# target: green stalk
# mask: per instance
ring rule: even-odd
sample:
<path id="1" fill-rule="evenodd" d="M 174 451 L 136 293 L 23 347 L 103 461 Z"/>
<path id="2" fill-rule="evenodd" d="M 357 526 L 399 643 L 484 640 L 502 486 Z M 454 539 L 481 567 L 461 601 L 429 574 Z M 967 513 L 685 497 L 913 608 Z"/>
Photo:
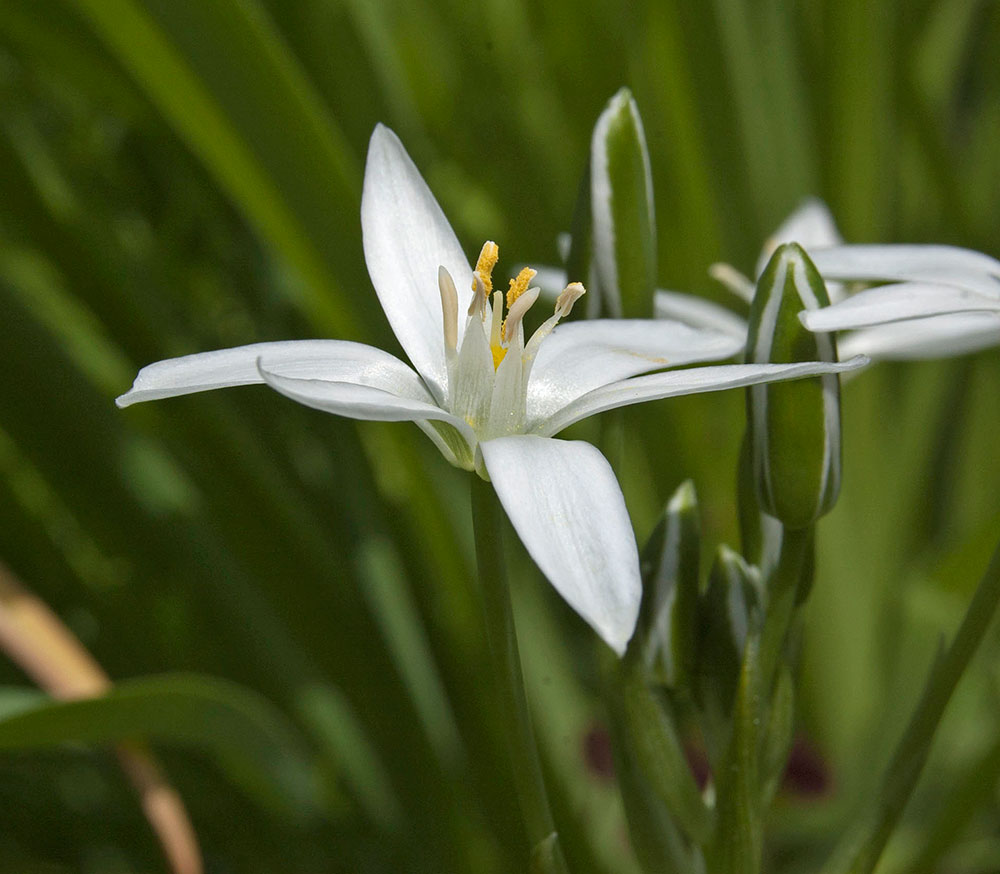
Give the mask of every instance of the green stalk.
<path id="1" fill-rule="evenodd" d="M 930 752 L 935 732 L 954 691 L 990 625 L 1000 601 L 1000 545 L 998 545 L 951 645 L 933 666 L 922 696 L 898 745 L 869 811 L 839 845 L 823 870 L 824 874 L 869 874 L 875 867 L 912 794 Z"/>
<path id="2" fill-rule="evenodd" d="M 566 874 L 567 868 L 558 839 L 546 791 L 525 691 L 504 558 L 502 538 L 505 517 L 491 485 L 477 476 L 473 476 L 472 507 L 477 557 L 486 630 L 488 636 L 500 712 L 512 718 L 512 729 L 507 735 L 516 788 L 526 829 L 532 848 L 531 869 L 542 874 Z"/>
<path id="3" fill-rule="evenodd" d="M 796 607 L 798 589 L 805 564 L 805 560 L 812 531 L 812 527 L 801 529 L 784 529 L 778 563 L 768 582 L 767 611 L 761 635 L 760 666 L 760 675 L 764 692 L 769 695 Z"/>

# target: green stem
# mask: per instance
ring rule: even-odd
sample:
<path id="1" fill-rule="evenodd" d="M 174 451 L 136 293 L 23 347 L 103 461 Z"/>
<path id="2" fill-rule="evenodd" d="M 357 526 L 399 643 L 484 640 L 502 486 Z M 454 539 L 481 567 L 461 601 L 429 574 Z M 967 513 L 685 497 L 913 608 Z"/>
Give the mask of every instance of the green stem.
<path id="1" fill-rule="evenodd" d="M 954 691 L 991 623 L 1000 600 L 1000 545 L 998 545 L 951 645 L 933 666 L 922 696 L 888 767 L 870 810 L 840 844 L 823 870 L 827 874 L 869 874 L 874 868 L 905 808 L 929 755 L 935 732 Z"/>
<path id="2" fill-rule="evenodd" d="M 760 675 L 764 692 L 769 696 L 797 603 L 797 593 L 803 571 L 812 528 L 790 529 L 785 528 L 783 533 L 778 563 L 768 582 L 767 599 L 767 611 L 762 631 L 760 657 Z"/>
<path id="3" fill-rule="evenodd" d="M 525 691 L 505 565 L 502 539 L 504 515 L 491 485 L 473 475 L 472 507 L 477 557 L 485 621 L 499 702 L 499 711 L 512 720 L 512 728 L 507 734 L 516 788 L 532 851 L 532 869 L 549 874 L 564 874 L 567 870 L 558 839 L 546 791 Z"/>

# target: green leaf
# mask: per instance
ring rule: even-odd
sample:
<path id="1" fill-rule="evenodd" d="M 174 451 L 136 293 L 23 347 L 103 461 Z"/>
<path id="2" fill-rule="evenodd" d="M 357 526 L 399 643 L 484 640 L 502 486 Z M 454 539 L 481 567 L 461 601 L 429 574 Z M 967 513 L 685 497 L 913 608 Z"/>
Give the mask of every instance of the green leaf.
<path id="1" fill-rule="evenodd" d="M 51 701 L 47 695 L 35 689 L 16 687 L 1 687 L 0 692 L 0 720 L 16 715 L 26 710 L 30 710 L 42 703 Z"/>
<path id="2" fill-rule="evenodd" d="M 0 751 L 41 749 L 66 743 L 109 744 L 138 739 L 188 745 L 212 753 L 229 777 L 265 806 L 298 818 L 318 810 L 309 757 L 302 747 L 302 741 L 284 715 L 258 694 L 225 680 L 193 674 L 170 674 L 120 682 L 101 698 L 57 702 L 40 695 L 33 705 L 26 695 L 12 710 L 5 707 L 0 722 Z"/>
<path id="3" fill-rule="evenodd" d="M 604 314 L 614 317 L 650 317 L 657 267 L 655 218 L 650 163 L 641 119 L 631 92 L 623 88 L 612 99 L 597 121 L 593 132 L 591 148 L 591 195 L 594 267 Z"/>
<path id="4" fill-rule="evenodd" d="M 360 172 L 342 134 L 259 6 L 230 0 L 73 0 L 76 6 L 193 151 L 262 234 L 297 269 L 304 280 L 299 303 L 321 327 L 349 336 L 356 333 L 354 304 L 334 277 L 345 273 L 334 243 L 345 219 L 356 228 Z"/>
<path id="5" fill-rule="evenodd" d="M 925 685 L 923 693 L 887 768 L 880 785 L 871 795 L 871 803 L 848 831 L 823 869 L 823 874 L 868 874 L 875 869 L 883 850 L 906 807 L 930 753 L 935 734 L 949 702 L 971 659 L 990 626 L 1000 603 L 1000 546 L 998 546 L 950 646 L 936 660 Z"/>

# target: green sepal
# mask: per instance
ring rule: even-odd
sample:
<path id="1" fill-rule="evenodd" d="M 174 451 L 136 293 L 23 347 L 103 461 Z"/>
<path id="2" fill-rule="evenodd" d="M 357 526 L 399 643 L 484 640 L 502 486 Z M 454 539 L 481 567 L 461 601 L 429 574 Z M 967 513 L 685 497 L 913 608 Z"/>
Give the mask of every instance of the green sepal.
<path id="1" fill-rule="evenodd" d="M 627 88 L 622 88 L 610 101 L 595 125 L 591 143 L 591 195 L 594 272 L 601 298 L 603 314 L 612 317 L 647 318 L 651 312 L 657 267 L 655 216 L 649 156 L 642 123 L 635 101 Z"/>
<path id="2" fill-rule="evenodd" d="M 833 507 L 840 488 L 840 442 L 839 381 L 835 373 L 777 384 L 751 386 L 747 391 L 748 418 L 754 479 L 758 498 L 764 511 L 792 529 L 805 528 Z M 814 334 L 803 327 L 798 318 L 800 311 L 830 304 L 824 282 L 804 250 L 794 242 L 778 247 L 759 279 L 751 307 L 746 355 L 748 363 L 788 363 L 802 361 L 836 361 L 836 346 L 830 334 Z"/>
<path id="3" fill-rule="evenodd" d="M 700 530 L 697 497 L 693 483 L 689 480 L 681 484 L 668 502 L 658 523 L 642 550 L 640 561 L 643 584 L 643 598 L 636 639 L 642 664 L 648 678 L 677 689 L 690 682 L 695 660 L 695 635 L 699 582 Z"/>
<path id="4" fill-rule="evenodd" d="M 716 764 L 729 735 L 730 717 L 736 692 L 748 633 L 759 630 L 762 599 L 759 571 L 726 546 L 720 546 L 710 574 L 707 588 L 699 601 L 696 684 L 697 699 L 703 714 L 703 728 L 710 758 Z"/>

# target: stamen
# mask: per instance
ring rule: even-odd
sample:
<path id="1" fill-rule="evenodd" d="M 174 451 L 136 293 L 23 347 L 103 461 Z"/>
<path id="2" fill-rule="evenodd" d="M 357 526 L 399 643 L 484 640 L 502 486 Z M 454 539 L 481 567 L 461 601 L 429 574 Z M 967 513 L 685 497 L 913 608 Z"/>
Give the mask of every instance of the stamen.
<path id="1" fill-rule="evenodd" d="M 506 299 L 507 307 L 510 308 L 514 303 L 528 288 L 537 271 L 529 267 L 524 267 L 520 271 L 516 278 L 510 281 Z"/>
<path id="2" fill-rule="evenodd" d="M 441 298 L 443 321 L 443 329 L 446 352 L 455 352 L 457 347 L 458 317 L 458 302 L 457 291 L 452 277 L 444 266 L 439 266 L 439 289 Z"/>
<path id="3" fill-rule="evenodd" d="M 527 290 L 516 298 L 514 304 L 509 308 L 507 317 L 502 326 L 502 338 L 506 343 L 510 343 L 526 313 L 539 297 L 540 289 L 536 287 Z"/>
<path id="4" fill-rule="evenodd" d="M 530 372 L 531 362 L 535 356 L 541 343 L 552 331 L 557 325 L 561 319 L 569 314 L 574 304 L 586 291 L 583 285 L 577 281 L 567 286 L 557 299 L 553 315 L 546 320 L 538 327 L 525 346 L 523 357 L 526 363 L 527 372 Z"/>
<path id="5" fill-rule="evenodd" d="M 505 355 L 506 351 L 502 344 L 502 330 L 503 294 L 499 290 L 493 293 L 493 303 L 490 344 L 495 369 L 497 368 Z"/>
<path id="6" fill-rule="evenodd" d="M 474 295 L 469 307 L 467 315 L 471 316 L 478 313 L 483 321 L 485 321 L 488 301 L 488 293 L 482 281 L 478 275 L 474 275 L 473 285 Z"/>
<path id="7" fill-rule="evenodd" d="M 709 275 L 724 286 L 734 295 L 747 302 L 751 302 L 755 292 L 755 284 L 740 272 L 730 265 L 725 263 L 715 263 L 710 266 L 708 270 Z"/>
<path id="8" fill-rule="evenodd" d="M 556 301 L 554 311 L 557 316 L 563 318 L 569 315 L 576 301 L 586 293 L 586 290 L 580 282 L 573 282 L 568 285 L 559 295 Z"/>
<path id="9" fill-rule="evenodd" d="M 499 249 L 496 243 L 492 241 L 486 241 L 482 248 L 476 264 L 475 273 L 482 283 L 488 296 L 493 291 L 492 280 L 492 272 L 499 258 Z M 473 286 L 473 290 L 476 290 L 476 284 L 474 279 Z"/>

